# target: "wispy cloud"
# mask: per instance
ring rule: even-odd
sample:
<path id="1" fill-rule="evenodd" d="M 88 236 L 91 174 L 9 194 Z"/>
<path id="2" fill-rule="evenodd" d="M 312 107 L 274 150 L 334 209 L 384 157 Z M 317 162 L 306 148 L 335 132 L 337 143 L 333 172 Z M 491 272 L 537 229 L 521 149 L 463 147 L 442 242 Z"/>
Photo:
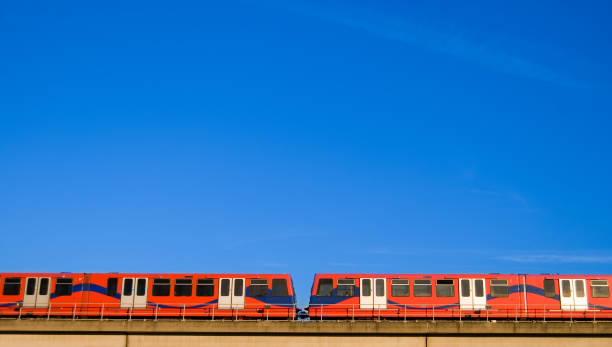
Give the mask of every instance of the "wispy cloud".
<path id="1" fill-rule="evenodd" d="M 529 203 L 526 197 L 519 193 L 511 191 L 507 192 L 494 190 L 482 189 L 469 189 L 468 192 L 472 194 L 484 196 L 489 197 L 487 198 L 503 199 L 515 202 L 517 204 L 523 209 L 528 212 L 535 212 L 538 210 L 532 207 Z"/>
<path id="2" fill-rule="evenodd" d="M 526 263 L 612 263 L 612 256 L 588 255 L 574 255 L 552 254 L 547 254 L 535 255 L 525 254 L 523 255 L 512 255 L 497 257 L 495 259 L 513 262 Z"/>
<path id="3" fill-rule="evenodd" d="M 451 56 L 484 66 L 490 69 L 510 74 L 548 82 L 567 87 L 583 87 L 582 83 L 554 71 L 548 67 L 489 44 L 477 42 L 465 33 L 446 29 L 429 24 L 420 23 L 413 19 L 401 17 L 393 14 L 366 10 L 356 5 L 340 7 L 338 3 L 322 5 L 309 2 L 284 2 L 268 1 L 269 4 L 300 14 L 321 19 L 363 31 L 369 34 Z"/>

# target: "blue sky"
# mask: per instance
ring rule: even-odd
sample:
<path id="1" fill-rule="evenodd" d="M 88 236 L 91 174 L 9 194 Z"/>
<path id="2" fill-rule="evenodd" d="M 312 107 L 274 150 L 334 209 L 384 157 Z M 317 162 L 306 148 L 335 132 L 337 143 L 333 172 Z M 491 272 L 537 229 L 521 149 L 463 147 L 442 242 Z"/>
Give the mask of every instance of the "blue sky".
<path id="1" fill-rule="evenodd" d="M 512 3 L 419 1 L 294 1 L 265 1 L 185 2 L 5 2 L 0 7 L 0 226 L 4 246 L 0 254 L 2 271 L 267 272 L 292 273 L 302 302 L 315 272 L 455 273 L 459 272 L 608 273 L 612 263 L 611 208 L 611 90 L 610 5 L 606 2 L 517 1 Z"/>

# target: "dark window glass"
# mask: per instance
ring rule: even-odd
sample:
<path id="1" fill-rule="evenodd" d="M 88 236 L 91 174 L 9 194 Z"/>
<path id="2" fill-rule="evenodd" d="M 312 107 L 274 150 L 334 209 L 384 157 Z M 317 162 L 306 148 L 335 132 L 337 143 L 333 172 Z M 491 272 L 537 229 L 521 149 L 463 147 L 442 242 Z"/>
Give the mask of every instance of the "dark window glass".
<path id="1" fill-rule="evenodd" d="M 171 280 L 169 279 L 153 279 L 152 292 L 152 296 L 169 296 L 170 294 Z"/>
<path id="2" fill-rule="evenodd" d="M 123 295 L 128 296 L 132 295 L 133 291 L 133 279 L 129 278 L 130 279 L 124 279 L 123 286 Z"/>
<path id="3" fill-rule="evenodd" d="M 570 280 L 562 280 L 561 282 L 561 286 L 562 296 L 565 297 L 571 297 L 571 293 Z"/>
<path id="4" fill-rule="evenodd" d="M 585 296 L 585 292 L 584 281 L 582 280 L 575 280 L 575 293 L 576 297 L 580 297 L 581 298 Z"/>
<path id="5" fill-rule="evenodd" d="M 371 296 L 371 280 L 369 279 L 363 279 L 362 282 L 362 296 Z"/>
<path id="6" fill-rule="evenodd" d="M 432 295 L 432 289 L 431 280 L 417 279 L 418 280 L 414 280 L 414 296 L 417 297 L 431 297 Z"/>
<path id="7" fill-rule="evenodd" d="M 333 288 L 333 279 L 323 278 L 319 280 L 317 291 L 317 296 L 332 296 Z"/>
<path id="8" fill-rule="evenodd" d="M 35 278 L 29 278 L 27 279 L 26 288 L 26 295 L 35 295 L 36 289 L 36 285 L 37 279 Z"/>
<path id="9" fill-rule="evenodd" d="M 461 296 L 464 297 L 469 297 L 471 296 L 470 285 L 470 281 L 467 279 L 463 279 L 459 282 L 461 282 Z"/>
<path id="10" fill-rule="evenodd" d="M 6 278 L 4 282 L 3 293 L 3 295 L 19 295 L 20 293 L 21 278 Z"/>
<path id="11" fill-rule="evenodd" d="M 336 293 L 338 297 L 350 297 L 355 296 L 355 280 L 353 279 L 338 279 L 337 282 L 337 289 Z"/>
<path id="12" fill-rule="evenodd" d="M 453 297 L 454 295 L 454 282 L 451 278 L 450 280 L 436 280 L 436 296 L 439 297 Z"/>
<path id="13" fill-rule="evenodd" d="M 116 296 L 117 292 L 118 282 L 118 278 L 108 278 L 107 281 L 106 295 L 108 296 L 112 296 L 112 297 Z"/>
<path id="14" fill-rule="evenodd" d="M 63 296 L 68 296 L 72 295 L 72 288 L 73 280 L 68 278 L 58 278 L 56 279 L 55 288 L 55 295 L 56 297 Z"/>
<path id="15" fill-rule="evenodd" d="M 230 279 L 222 279 L 221 282 L 221 296 L 229 296 L 230 292 Z"/>
<path id="16" fill-rule="evenodd" d="M 381 297 L 381 296 L 385 296 L 385 280 L 383 279 L 377 279 L 375 280 L 376 288 L 376 296 Z"/>
<path id="17" fill-rule="evenodd" d="M 174 296 L 191 296 L 192 294 L 192 279 L 175 279 L 174 284 Z"/>
<path id="18" fill-rule="evenodd" d="M 249 295 L 252 297 L 264 297 L 268 295 L 268 283 L 267 279 L 252 279 L 250 280 L 250 284 Z"/>
<path id="19" fill-rule="evenodd" d="M 508 297 L 509 295 L 509 291 L 508 284 L 507 280 L 493 279 L 491 280 L 490 281 L 490 288 L 491 296 L 494 297 Z"/>
<path id="20" fill-rule="evenodd" d="M 608 281 L 606 280 L 592 280 L 590 281 L 591 285 L 591 296 L 594 298 L 608 298 L 609 296 L 609 290 Z"/>
<path id="21" fill-rule="evenodd" d="M 544 279 L 544 292 L 545 296 L 550 298 L 555 297 L 556 293 L 554 280 L 552 279 Z"/>
<path id="22" fill-rule="evenodd" d="M 196 296 L 214 296 L 214 279 L 199 279 L 197 280 L 196 289 Z"/>
<path id="23" fill-rule="evenodd" d="M 475 297 L 483 297 L 484 295 L 484 280 L 474 280 Z"/>
<path id="24" fill-rule="evenodd" d="M 392 279 L 391 282 L 392 296 L 395 297 L 409 297 L 410 295 L 410 289 L 409 280 L 407 279 Z"/>
<path id="25" fill-rule="evenodd" d="M 244 279 L 235 279 L 234 282 L 234 296 L 243 296 Z"/>
<path id="26" fill-rule="evenodd" d="M 289 295 L 288 292 L 287 283 L 286 279 L 273 279 L 272 282 L 272 296 L 275 297 L 284 297 Z"/>
<path id="27" fill-rule="evenodd" d="M 49 286 L 49 282 L 50 282 L 49 278 L 40 278 L 39 291 L 39 295 L 41 295 L 45 296 L 48 294 Z"/>
<path id="28" fill-rule="evenodd" d="M 137 286 L 136 295 L 139 296 L 143 296 L 146 294 L 147 284 L 147 279 L 138 279 L 137 282 Z"/>

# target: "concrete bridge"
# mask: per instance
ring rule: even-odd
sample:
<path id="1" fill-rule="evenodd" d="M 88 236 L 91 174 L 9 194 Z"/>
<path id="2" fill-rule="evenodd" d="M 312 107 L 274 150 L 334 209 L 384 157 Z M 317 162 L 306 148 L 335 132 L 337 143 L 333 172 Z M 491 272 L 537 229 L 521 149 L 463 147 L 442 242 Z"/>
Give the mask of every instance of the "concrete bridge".
<path id="1" fill-rule="evenodd" d="M 322 322 L 296 321 L 183 321 L 173 320 L 145 321 L 131 320 L 46 320 L 30 319 L 16 320 L 2 319 L 0 323 L 0 347 L 42 346 L 49 347 L 62 347 L 85 346 L 89 347 L 204 346 L 368 346 L 375 345 L 379 347 L 393 346 L 426 347 L 451 346 L 503 347 L 510 346 L 553 346 L 557 347 L 572 346 L 612 346 L 612 322 L 586 322 L 462 321 L 401 321 L 397 322 L 383 321 L 326 321 Z"/>

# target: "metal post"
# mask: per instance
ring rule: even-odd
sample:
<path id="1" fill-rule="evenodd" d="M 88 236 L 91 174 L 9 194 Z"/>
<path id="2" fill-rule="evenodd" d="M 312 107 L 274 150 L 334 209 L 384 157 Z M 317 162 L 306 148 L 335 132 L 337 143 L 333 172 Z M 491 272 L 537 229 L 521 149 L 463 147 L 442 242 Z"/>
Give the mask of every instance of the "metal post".
<path id="1" fill-rule="evenodd" d="M 185 318 L 185 313 L 186 309 L 185 304 L 182 304 L 182 319 L 184 322 Z"/>
<path id="2" fill-rule="evenodd" d="M 573 322 L 573 310 L 574 309 L 570 310 L 570 322 Z"/>
<path id="3" fill-rule="evenodd" d="M 264 305 L 264 309 L 266 313 L 266 320 L 269 320 L 269 309 L 266 309 Z"/>
<path id="4" fill-rule="evenodd" d="M 156 322 L 158 320 L 158 316 L 159 304 L 156 304 L 155 311 L 155 318 Z"/>
<path id="5" fill-rule="evenodd" d="M 212 311 L 212 319 L 214 322 L 215 314 L 215 307 L 213 304 Z"/>
<path id="6" fill-rule="evenodd" d="M 432 321 L 435 321 L 435 305 L 432 305 Z"/>
<path id="7" fill-rule="evenodd" d="M 354 322 L 355 318 L 355 306 L 356 305 L 352 304 L 352 319 Z"/>
<path id="8" fill-rule="evenodd" d="M 53 304 L 49 303 L 47 315 L 47 320 L 51 319 L 50 318 L 51 307 L 52 305 Z"/>
<path id="9" fill-rule="evenodd" d="M 76 304 L 75 302 L 73 309 L 73 315 L 72 319 L 75 320 L 76 314 Z"/>
<path id="10" fill-rule="evenodd" d="M 518 312 L 517 308 L 517 304 L 515 304 L 515 322 L 519 321 L 518 320 L 518 316 L 516 315 L 518 314 L 517 310 Z"/>
<path id="11" fill-rule="evenodd" d="M 132 308 L 128 308 L 129 320 L 133 319 L 132 318 L 132 313 L 133 309 Z"/>
<path id="12" fill-rule="evenodd" d="M 22 311 L 22 307 L 20 304 L 19 308 L 19 312 L 18 319 L 21 319 Z"/>
<path id="13" fill-rule="evenodd" d="M 103 320 L 104 314 L 104 304 L 103 302 L 101 309 L 101 320 Z"/>

